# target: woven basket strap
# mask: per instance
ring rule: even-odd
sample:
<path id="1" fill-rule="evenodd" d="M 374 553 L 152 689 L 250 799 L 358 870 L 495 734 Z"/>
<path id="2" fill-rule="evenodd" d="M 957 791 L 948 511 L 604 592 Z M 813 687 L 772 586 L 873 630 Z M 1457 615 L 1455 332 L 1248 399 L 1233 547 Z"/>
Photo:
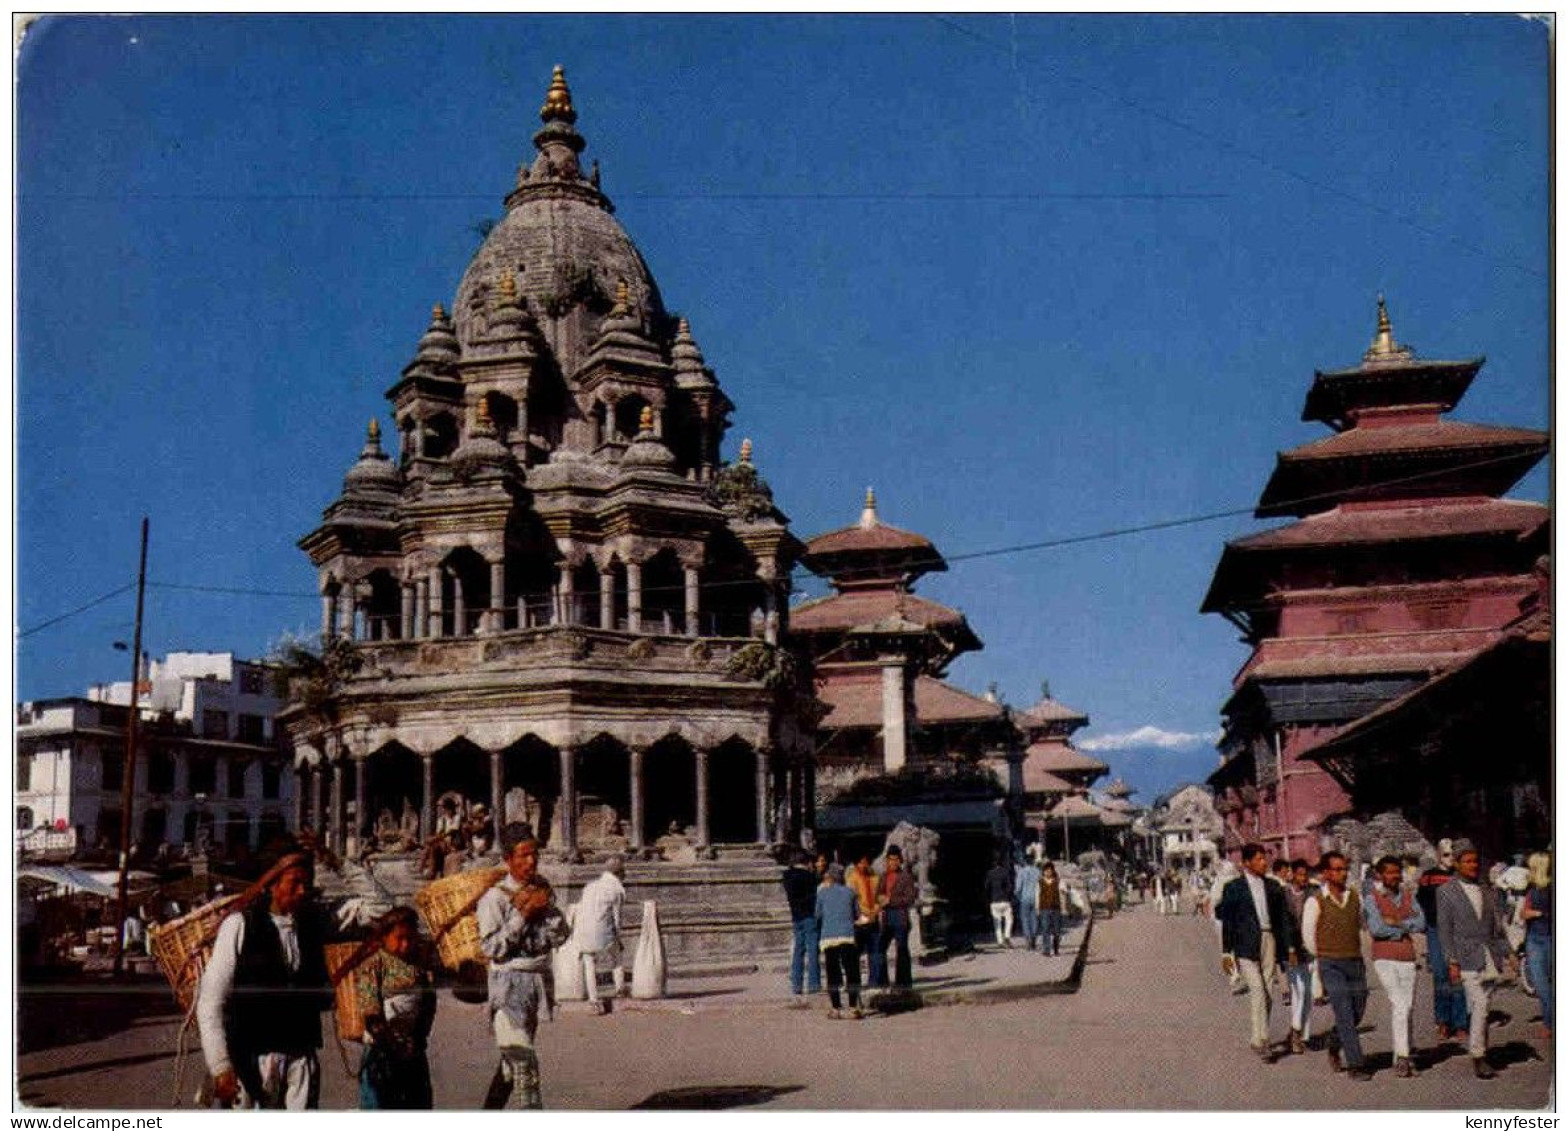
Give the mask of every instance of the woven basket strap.
<path id="1" fill-rule="evenodd" d="M 433 941 L 439 942 L 444 936 L 468 915 L 474 911 L 481 900 L 488 892 L 506 876 L 504 869 L 465 903 L 433 936 Z"/>

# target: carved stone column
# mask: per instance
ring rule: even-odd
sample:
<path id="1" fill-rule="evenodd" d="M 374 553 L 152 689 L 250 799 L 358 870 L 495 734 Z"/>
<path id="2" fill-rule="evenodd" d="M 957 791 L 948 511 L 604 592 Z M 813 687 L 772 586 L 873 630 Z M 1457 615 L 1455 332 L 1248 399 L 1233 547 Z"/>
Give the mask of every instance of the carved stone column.
<path id="1" fill-rule="evenodd" d="M 464 637 L 470 635 L 467 620 L 466 594 L 460 577 L 453 575 L 453 637 Z"/>
<path id="2" fill-rule="evenodd" d="M 559 749 L 560 769 L 560 795 L 561 817 L 560 824 L 562 839 L 561 852 L 570 858 L 577 853 L 577 794 L 575 776 L 577 753 L 576 746 L 564 745 Z"/>
<path id="3" fill-rule="evenodd" d="M 422 791 L 420 817 L 421 841 L 426 840 L 434 834 L 434 798 L 433 753 L 423 753 L 420 755 L 422 764 Z"/>
<path id="4" fill-rule="evenodd" d="M 568 625 L 577 623 L 578 618 L 576 614 L 573 571 L 568 564 L 561 569 L 558 583 L 559 603 L 561 611 L 560 618 L 560 623 Z"/>
<path id="5" fill-rule="evenodd" d="M 405 581 L 401 585 L 401 596 L 400 619 L 396 636 L 400 639 L 410 639 L 414 634 L 415 619 L 414 614 L 415 595 L 413 582 Z"/>
<path id="6" fill-rule="evenodd" d="M 328 842 L 335 853 L 342 857 L 345 850 L 345 835 L 343 773 L 344 759 L 341 755 L 332 762 L 329 837 Z"/>
<path id="7" fill-rule="evenodd" d="M 288 770 L 290 782 L 293 806 L 293 827 L 291 831 L 297 834 L 305 825 L 307 816 L 306 799 L 307 785 L 297 767 L 291 765 Z"/>
<path id="8" fill-rule="evenodd" d="M 415 612 L 410 634 L 414 638 L 423 638 L 430 635 L 429 597 L 430 592 L 428 576 L 415 581 Z"/>
<path id="9" fill-rule="evenodd" d="M 505 807 L 503 785 L 503 756 L 501 750 L 491 750 L 490 755 L 491 812 L 495 844 L 499 847 L 501 840 L 501 833 L 505 823 Z"/>
<path id="10" fill-rule="evenodd" d="M 334 636 L 335 624 L 335 600 L 333 595 L 324 593 L 321 597 L 321 634 L 324 638 Z"/>
<path id="11" fill-rule="evenodd" d="M 359 852 L 364 852 L 367 835 L 372 826 L 367 813 L 367 785 L 368 755 L 354 757 L 354 832 L 356 848 Z"/>
<path id="12" fill-rule="evenodd" d="M 883 767 L 885 772 L 892 773 L 903 767 L 907 760 L 907 724 L 906 705 L 907 695 L 905 667 L 901 659 L 885 664 L 882 669 L 882 722 Z"/>
<path id="13" fill-rule="evenodd" d="M 707 848 L 710 844 L 709 799 L 709 762 L 710 752 L 705 748 L 698 748 L 695 752 L 696 804 L 696 842 L 698 848 Z"/>
<path id="14" fill-rule="evenodd" d="M 429 626 L 428 637 L 437 638 L 443 636 L 443 575 L 440 567 L 431 567 L 427 583 L 429 599 Z"/>
<path id="15" fill-rule="evenodd" d="M 642 630 L 642 599 L 641 568 L 640 564 L 628 562 L 626 566 L 628 615 L 628 631 L 639 634 Z"/>
<path id="16" fill-rule="evenodd" d="M 778 596 L 776 589 L 770 584 L 764 589 L 764 638 L 767 644 L 775 645 L 778 643 L 779 631 Z"/>
<path id="17" fill-rule="evenodd" d="M 356 611 L 352 586 L 346 585 L 338 593 L 338 634 L 354 640 L 356 635 L 355 615 Z"/>
<path id="18" fill-rule="evenodd" d="M 615 625 L 614 620 L 615 598 L 615 576 L 613 570 L 601 572 L 600 577 L 601 586 L 600 594 L 599 627 L 603 629 L 613 629 Z"/>
<path id="19" fill-rule="evenodd" d="M 323 833 L 324 819 L 323 774 L 320 764 L 310 768 L 311 780 L 311 818 L 310 825 L 313 831 L 319 836 Z"/>
<path id="20" fill-rule="evenodd" d="M 504 561 L 490 561 L 490 591 L 489 606 L 484 615 L 483 620 L 486 632 L 492 634 L 501 633 L 504 625 L 505 595 L 505 570 Z"/>
<path id="21" fill-rule="evenodd" d="M 756 827 L 757 832 L 756 839 L 758 843 L 765 844 L 769 843 L 768 824 L 768 815 L 769 755 L 766 749 L 758 747 L 755 753 Z"/>
<path id="22" fill-rule="evenodd" d="M 629 774 L 630 822 L 629 847 L 636 852 L 645 848 L 644 810 L 644 760 L 646 751 L 643 747 L 629 747 Z"/>
<path id="23" fill-rule="evenodd" d="M 688 636 L 695 636 L 699 634 L 700 603 L 700 573 L 698 567 L 688 565 L 685 569 L 685 631 Z"/>

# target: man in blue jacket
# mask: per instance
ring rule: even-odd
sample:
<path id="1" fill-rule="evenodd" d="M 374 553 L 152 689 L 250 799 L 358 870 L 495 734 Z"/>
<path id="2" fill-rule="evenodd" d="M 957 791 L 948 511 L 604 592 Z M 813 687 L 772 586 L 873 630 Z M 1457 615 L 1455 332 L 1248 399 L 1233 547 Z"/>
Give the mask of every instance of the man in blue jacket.
<path id="1" fill-rule="evenodd" d="M 793 941 L 789 976 L 792 995 L 799 997 L 804 993 L 817 994 L 821 987 L 821 962 L 817 924 L 815 913 L 819 880 L 811 865 L 811 856 L 800 848 L 792 853 L 789 867 L 783 873 L 781 882 L 790 911 L 793 929 Z"/>

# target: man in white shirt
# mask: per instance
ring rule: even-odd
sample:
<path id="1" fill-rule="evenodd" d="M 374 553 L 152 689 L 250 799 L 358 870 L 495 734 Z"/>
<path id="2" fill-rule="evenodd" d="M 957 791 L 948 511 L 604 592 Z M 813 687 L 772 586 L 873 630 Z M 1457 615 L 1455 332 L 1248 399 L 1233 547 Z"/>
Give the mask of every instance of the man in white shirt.
<path id="1" fill-rule="evenodd" d="M 625 981 L 624 955 L 620 935 L 620 926 L 625 897 L 624 885 L 625 861 L 624 856 L 614 855 L 609 858 L 602 874 L 583 888 L 573 927 L 573 939 L 580 951 L 587 998 L 595 1012 L 602 1015 L 609 1013 L 609 1003 L 599 999 L 597 983 L 597 959 L 602 957 L 612 962 L 612 983 L 615 998 L 621 996 Z"/>
<path id="2" fill-rule="evenodd" d="M 321 1045 L 320 1011 L 331 1007 L 333 1000 L 325 969 L 322 926 L 310 907 L 311 858 L 303 852 L 285 857 L 270 871 L 264 894 L 242 911 L 229 914 L 220 925 L 212 954 L 199 985 L 196 1010 L 204 1057 L 213 1079 L 214 1095 L 220 1102 L 236 1106 L 304 1110 L 319 1106 L 319 1070 L 316 1051 Z"/>

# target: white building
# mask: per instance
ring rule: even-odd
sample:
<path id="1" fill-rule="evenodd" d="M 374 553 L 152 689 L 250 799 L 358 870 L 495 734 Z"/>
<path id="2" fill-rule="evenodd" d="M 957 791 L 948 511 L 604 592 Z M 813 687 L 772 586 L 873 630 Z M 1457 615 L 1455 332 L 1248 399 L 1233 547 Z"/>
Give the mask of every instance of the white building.
<path id="1" fill-rule="evenodd" d="M 146 665 L 135 696 L 141 717 L 133 798 L 133 842 L 148 852 L 165 842 L 175 849 L 204 840 L 218 851 L 257 847 L 275 831 L 290 827 L 294 793 L 293 776 L 276 740 L 274 718 L 281 705 L 273 693 L 270 669 L 225 653 L 175 653 Z M 24 702 L 17 711 L 16 836 L 22 852 L 74 855 L 97 849 L 118 850 L 121 825 L 121 796 L 131 685 L 129 681 L 95 687 L 86 696 Z"/>
<path id="2" fill-rule="evenodd" d="M 1220 856 L 1219 845 L 1223 832 L 1223 822 L 1215 809 L 1213 795 L 1207 787 L 1195 783 L 1181 787 L 1157 801 L 1147 816 L 1147 826 L 1159 837 L 1159 852 L 1166 865 L 1178 871 L 1201 871 L 1216 864 Z"/>

